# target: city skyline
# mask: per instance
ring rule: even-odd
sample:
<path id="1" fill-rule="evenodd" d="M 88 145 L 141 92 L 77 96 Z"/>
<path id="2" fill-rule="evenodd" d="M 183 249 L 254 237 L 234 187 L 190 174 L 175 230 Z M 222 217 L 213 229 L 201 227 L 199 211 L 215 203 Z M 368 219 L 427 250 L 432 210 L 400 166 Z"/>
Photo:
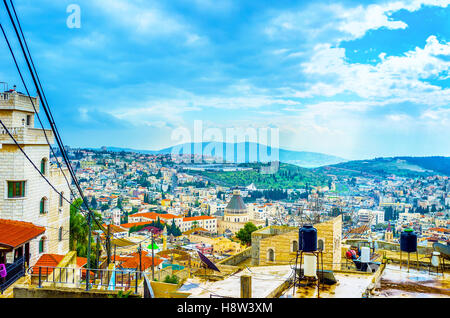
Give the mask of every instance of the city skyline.
<path id="1" fill-rule="evenodd" d="M 43 1 L 39 7 L 31 6 L 30 0 L 20 0 L 16 5 L 51 107 L 65 143 L 75 147 L 92 147 L 111 146 L 137 149 L 156 150 L 180 144 L 171 139 L 171 132 L 180 127 L 192 129 L 194 120 L 203 120 L 205 127 L 224 129 L 230 127 L 275 127 L 280 129 L 279 147 L 284 149 L 317 152 L 349 159 L 401 156 L 450 156 L 450 88 L 449 1 L 376 1 L 361 5 L 354 1 L 328 2 L 304 2 L 295 5 L 287 1 L 244 4 L 222 0 L 174 1 L 162 4 L 155 1 L 79 1 L 81 20 L 80 28 L 68 28 L 66 23 L 70 14 L 66 10 L 72 1 Z M 7 48 L 4 43 L 1 49 L 1 80 L 24 92 Z M 4 27 L 9 35 L 14 31 L 9 27 Z"/>

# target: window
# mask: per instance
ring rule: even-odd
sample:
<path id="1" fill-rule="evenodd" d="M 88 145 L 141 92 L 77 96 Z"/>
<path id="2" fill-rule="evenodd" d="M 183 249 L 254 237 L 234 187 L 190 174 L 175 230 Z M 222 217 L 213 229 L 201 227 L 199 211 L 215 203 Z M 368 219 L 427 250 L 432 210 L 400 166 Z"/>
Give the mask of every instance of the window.
<path id="1" fill-rule="evenodd" d="M 43 236 L 39 242 L 39 252 L 40 254 L 44 252 L 45 243 L 45 239 Z"/>
<path id="2" fill-rule="evenodd" d="M 40 168 L 41 173 L 45 175 L 46 173 L 47 160 L 44 157 L 41 161 L 41 170 Z"/>
<path id="3" fill-rule="evenodd" d="M 63 207 L 64 192 L 61 192 L 60 194 L 59 203 L 59 207 L 63 208 L 61 207 Z"/>
<path id="4" fill-rule="evenodd" d="M 58 236 L 60 243 L 63 239 L 63 227 L 60 227 L 59 230 L 59 234 Z"/>
<path id="5" fill-rule="evenodd" d="M 21 198 L 25 197 L 25 181 L 8 181 L 8 198 Z"/>
<path id="6" fill-rule="evenodd" d="M 46 199 L 45 197 L 41 199 L 40 204 L 40 214 L 44 214 L 48 213 L 47 206 L 47 197 Z"/>
<path id="7" fill-rule="evenodd" d="M 318 242 L 318 250 L 323 251 L 324 251 L 324 241 L 323 239 L 319 239 Z"/>
<path id="8" fill-rule="evenodd" d="M 31 125 L 31 115 L 27 115 L 27 120 L 26 118 L 27 126 L 29 126 Z"/>
<path id="9" fill-rule="evenodd" d="M 292 252 L 297 252 L 298 248 L 298 243 L 295 239 L 292 243 Z"/>
<path id="10" fill-rule="evenodd" d="M 275 254 L 273 249 L 269 249 L 268 252 L 268 261 L 273 262 L 275 257 Z"/>

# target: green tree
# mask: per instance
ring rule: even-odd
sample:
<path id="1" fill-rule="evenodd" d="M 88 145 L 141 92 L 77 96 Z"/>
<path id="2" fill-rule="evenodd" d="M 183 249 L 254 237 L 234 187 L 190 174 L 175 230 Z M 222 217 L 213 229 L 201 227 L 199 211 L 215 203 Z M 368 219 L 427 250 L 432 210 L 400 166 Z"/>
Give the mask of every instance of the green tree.
<path id="1" fill-rule="evenodd" d="M 80 212 L 80 208 L 82 207 L 83 203 L 82 198 L 77 198 L 70 207 L 70 235 L 69 242 L 70 250 L 76 251 L 78 256 L 83 257 L 87 257 L 88 243 L 88 239 L 89 229 L 87 221 L 86 216 Z M 91 227 L 92 231 L 99 230 L 97 223 L 101 224 L 103 222 L 100 214 L 93 210 L 95 220 L 92 220 Z M 94 240 L 92 240 L 91 251 L 91 258 L 96 259 L 96 249 Z"/>
<path id="2" fill-rule="evenodd" d="M 164 280 L 165 283 L 176 284 L 180 283 L 179 282 L 179 278 L 177 276 L 173 275 L 171 275 L 173 276 L 167 275 Z"/>
<path id="3" fill-rule="evenodd" d="M 80 199 L 76 199 L 70 207 L 70 237 L 69 242 L 70 250 L 78 252 L 78 247 L 87 245 L 87 235 L 88 229 L 86 225 L 86 221 L 83 215 L 78 210 L 83 203 L 82 199 L 78 198 Z"/>
<path id="4" fill-rule="evenodd" d="M 248 245 L 248 247 L 251 243 L 251 234 L 258 229 L 253 223 L 249 222 L 244 225 L 244 228 L 240 229 L 236 236 L 242 243 Z"/>

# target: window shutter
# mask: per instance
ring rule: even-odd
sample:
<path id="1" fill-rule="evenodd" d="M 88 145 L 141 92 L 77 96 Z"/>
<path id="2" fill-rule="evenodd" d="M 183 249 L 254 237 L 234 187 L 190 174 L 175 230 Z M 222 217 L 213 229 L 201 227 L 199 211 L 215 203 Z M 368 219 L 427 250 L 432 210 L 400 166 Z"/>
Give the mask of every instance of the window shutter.
<path id="1" fill-rule="evenodd" d="M 8 198 L 13 198 L 13 182 L 8 182 Z"/>

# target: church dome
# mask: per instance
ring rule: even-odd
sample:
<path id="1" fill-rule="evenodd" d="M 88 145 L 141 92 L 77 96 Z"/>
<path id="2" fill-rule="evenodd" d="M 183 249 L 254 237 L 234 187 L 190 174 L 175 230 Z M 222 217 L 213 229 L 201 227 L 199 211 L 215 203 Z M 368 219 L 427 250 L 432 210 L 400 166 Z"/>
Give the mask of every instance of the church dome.
<path id="1" fill-rule="evenodd" d="M 247 214 L 247 208 L 240 194 L 240 190 L 235 190 L 232 197 L 224 211 L 227 214 Z"/>

